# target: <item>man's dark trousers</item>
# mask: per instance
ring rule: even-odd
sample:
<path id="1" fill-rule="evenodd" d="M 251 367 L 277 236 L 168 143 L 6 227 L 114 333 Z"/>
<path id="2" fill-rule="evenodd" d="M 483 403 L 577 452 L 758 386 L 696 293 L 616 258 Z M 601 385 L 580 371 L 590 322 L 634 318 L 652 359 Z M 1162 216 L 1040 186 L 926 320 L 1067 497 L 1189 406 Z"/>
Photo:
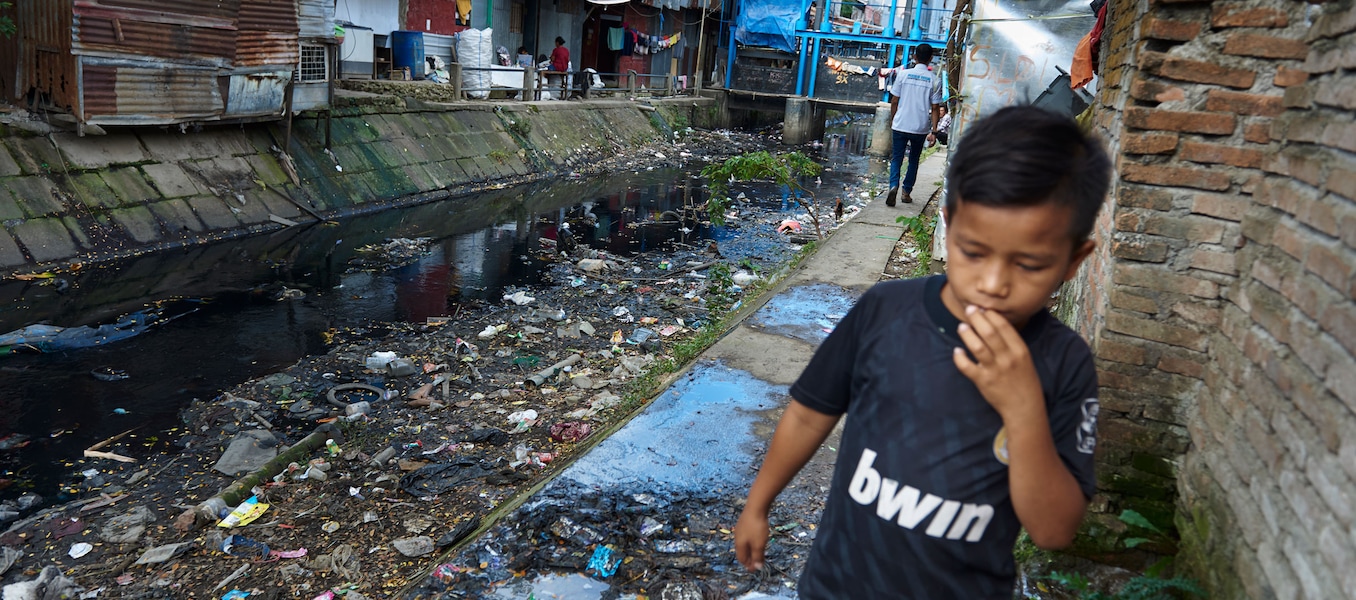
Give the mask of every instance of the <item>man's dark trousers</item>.
<path id="1" fill-rule="evenodd" d="M 915 183 L 921 155 L 926 141 L 927 133 L 914 134 L 892 130 L 892 153 L 889 180 L 891 190 L 900 186 L 900 168 L 907 150 L 908 164 L 903 183 L 903 193 L 911 193 Z"/>

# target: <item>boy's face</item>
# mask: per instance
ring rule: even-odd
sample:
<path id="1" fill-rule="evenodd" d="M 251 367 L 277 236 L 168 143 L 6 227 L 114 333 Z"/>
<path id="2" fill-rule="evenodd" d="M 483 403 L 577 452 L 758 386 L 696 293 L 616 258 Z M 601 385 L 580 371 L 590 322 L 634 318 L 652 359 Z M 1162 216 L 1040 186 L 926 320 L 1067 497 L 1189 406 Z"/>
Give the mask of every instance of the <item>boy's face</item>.
<path id="1" fill-rule="evenodd" d="M 1076 245 L 1068 233 L 1073 209 L 1048 203 L 1022 207 L 995 207 L 961 202 L 954 213 L 946 211 L 947 283 L 942 294 L 944 305 L 963 322 L 966 308 L 971 305 L 1001 314 L 1018 329 L 1047 304 L 1052 293 L 1065 281 L 1073 277 L 1081 263 L 1095 246 L 1093 242 L 1085 241 Z"/>

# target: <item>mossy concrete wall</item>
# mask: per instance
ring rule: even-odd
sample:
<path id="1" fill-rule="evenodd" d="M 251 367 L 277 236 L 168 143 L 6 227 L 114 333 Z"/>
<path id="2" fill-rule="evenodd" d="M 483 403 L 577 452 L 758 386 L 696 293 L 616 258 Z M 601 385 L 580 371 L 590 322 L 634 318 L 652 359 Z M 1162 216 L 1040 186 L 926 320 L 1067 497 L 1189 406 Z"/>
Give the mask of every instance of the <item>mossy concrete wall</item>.
<path id="1" fill-rule="evenodd" d="M 354 95 L 341 97 L 329 126 L 330 144 L 326 149 L 326 119 L 308 116 L 292 122 L 290 151 L 296 177 L 294 181 L 278 152 L 287 136 L 284 123 L 213 128 L 182 132 L 176 129 L 117 130 L 103 137 L 60 134 L 40 138 L 0 129 L 0 273 L 30 269 L 49 263 L 96 260 L 282 228 L 277 218 L 303 222 L 373 210 L 547 177 L 660 138 L 650 113 L 626 101 L 437 104 L 385 96 Z"/>

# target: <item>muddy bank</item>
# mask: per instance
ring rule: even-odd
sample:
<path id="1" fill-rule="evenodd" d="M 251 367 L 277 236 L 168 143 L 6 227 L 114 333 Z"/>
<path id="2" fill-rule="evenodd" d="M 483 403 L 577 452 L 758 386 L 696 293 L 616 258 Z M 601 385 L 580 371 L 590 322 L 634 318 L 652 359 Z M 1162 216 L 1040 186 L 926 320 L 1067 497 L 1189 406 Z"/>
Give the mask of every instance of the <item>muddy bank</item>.
<path id="1" fill-rule="evenodd" d="M 194 404 L 178 429 L 120 439 L 95 450 L 107 456 L 73 462 L 65 491 L 81 500 L 23 517 L 0 541 L 22 554 L 5 576 L 6 583 L 37 578 L 43 566 L 56 565 L 81 588 L 122 597 L 218 597 L 235 588 L 264 597 L 316 597 L 327 590 L 355 586 L 349 596 L 388 597 L 430 567 L 434 552 L 469 534 L 497 507 L 543 480 L 645 402 L 660 373 L 689 358 L 720 331 L 710 327 L 796 254 L 797 248 L 775 230 L 789 215 L 778 192 L 749 186 L 725 238 L 696 244 L 706 223 L 700 214 L 644 215 L 634 226 L 653 229 L 652 247 L 616 250 L 585 206 L 533 222 L 537 235 L 521 259 L 546 263 L 543 286 L 506 289 L 501 297 L 456 304 L 443 319 L 334 328 L 326 333 L 326 353 Z M 307 448 L 280 477 L 260 479 L 255 497 L 268 508 L 247 526 L 215 527 L 198 506 L 285 448 Z M 152 435 L 183 449 L 176 454 L 145 453 L 144 446 Z M 305 444 L 323 420 L 331 428 L 313 449 Z M 217 465 L 223 453 L 234 446 L 237 465 Z M 851 199 L 859 180 L 833 192 Z M 632 168 L 653 168 L 640 158 L 628 158 Z M 139 459 L 137 463 L 117 463 L 115 455 Z"/>

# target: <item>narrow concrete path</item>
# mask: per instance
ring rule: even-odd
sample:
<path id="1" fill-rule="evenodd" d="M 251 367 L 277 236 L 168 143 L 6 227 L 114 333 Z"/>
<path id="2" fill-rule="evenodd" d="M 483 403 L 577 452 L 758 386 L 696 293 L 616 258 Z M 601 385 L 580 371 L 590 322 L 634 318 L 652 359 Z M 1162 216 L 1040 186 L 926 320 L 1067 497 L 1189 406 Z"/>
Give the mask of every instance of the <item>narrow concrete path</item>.
<path id="1" fill-rule="evenodd" d="M 538 548 L 535 563 L 586 564 L 594 547 L 616 544 L 614 559 L 646 564 L 644 574 L 619 563 L 617 574 L 600 579 L 595 571 L 556 569 L 554 573 L 537 572 L 534 565 L 505 565 L 529 570 L 497 590 L 495 598 L 599 598 L 609 583 L 632 580 L 661 569 L 670 574 L 661 588 L 647 590 L 651 598 L 699 598 L 702 585 L 737 598 L 793 598 L 795 583 L 808 552 L 831 479 L 841 425 L 781 497 L 770 519 L 775 529 L 766 572 L 748 575 L 734 560 L 731 531 L 774 428 L 788 400 L 787 389 L 800 374 L 821 341 L 864 291 L 879 281 L 903 228 L 895 218 L 919 214 L 944 177 L 945 153 L 938 152 L 922 164 L 915 189 L 916 203 L 886 207 L 883 193 L 824 242 L 820 249 L 765 297 L 763 305 L 708 350 L 642 413 L 563 471 L 523 506 L 452 558 L 451 564 L 493 565 L 501 555 L 506 561 L 543 544 L 565 544 L 544 560 Z M 413 598 L 440 597 L 442 586 L 432 577 Z"/>

